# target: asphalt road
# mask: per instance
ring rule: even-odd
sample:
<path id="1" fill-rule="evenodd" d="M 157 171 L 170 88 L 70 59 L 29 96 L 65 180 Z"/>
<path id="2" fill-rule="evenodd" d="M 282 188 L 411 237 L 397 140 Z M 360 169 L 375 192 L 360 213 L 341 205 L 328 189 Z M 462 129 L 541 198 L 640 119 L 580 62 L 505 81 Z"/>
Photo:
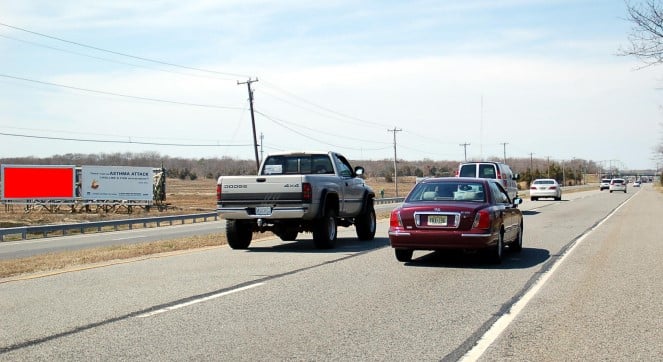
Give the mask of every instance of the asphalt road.
<path id="1" fill-rule="evenodd" d="M 476 255 L 415 252 L 412 263 L 397 263 L 386 236 L 387 220 L 380 221 L 376 240 L 369 242 L 356 241 L 353 228 L 341 229 L 338 249 L 317 251 L 309 237 L 289 244 L 273 239 L 253 243 L 250 250 L 240 251 L 222 247 L 165 256 L 37 278 L 0 283 L 0 361 L 37 360 L 367 360 L 392 361 L 417 360 L 603 360 L 663 360 L 662 281 L 663 245 L 660 240 L 663 196 L 647 186 L 640 189 L 630 188 L 627 194 L 592 191 L 564 195 L 564 201 L 525 202 L 524 250 L 519 254 L 508 253 L 502 265 L 486 265 Z"/>
<path id="2" fill-rule="evenodd" d="M 150 242 L 196 236 L 200 236 L 225 232 L 225 220 L 220 220 L 191 224 L 179 224 L 150 228 L 139 228 L 131 230 L 81 234 L 5 242 L 0 242 L 0 260 L 14 259 L 55 252 L 79 250 L 98 247 L 104 247 L 116 245 L 145 243 Z M 398 204 L 380 204 L 375 206 L 376 211 L 393 209 Z"/>

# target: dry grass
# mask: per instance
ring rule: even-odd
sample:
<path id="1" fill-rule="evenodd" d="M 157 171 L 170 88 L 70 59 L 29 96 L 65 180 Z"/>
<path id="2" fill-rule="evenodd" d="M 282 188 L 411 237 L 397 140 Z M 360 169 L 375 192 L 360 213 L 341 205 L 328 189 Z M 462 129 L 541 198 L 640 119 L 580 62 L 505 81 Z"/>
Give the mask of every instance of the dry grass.
<path id="1" fill-rule="evenodd" d="M 77 268 L 86 265 L 112 264 L 116 262 L 140 259 L 151 255 L 175 252 L 185 250 L 198 249 L 218 246 L 226 244 L 226 238 L 224 234 L 214 234 L 203 236 L 196 236 L 179 239 L 138 244 L 128 244 L 115 246 L 45 254 L 31 257 L 0 261 L 0 283 L 14 277 L 30 274 L 47 275 Z"/>
<path id="2" fill-rule="evenodd" d="M 227 240 L 224 233 L 204 236 L 198 236 L 139 244 L 132 244 L 46 254 L 32 257 L 0 261 L 0 282 L 12 280 L 18 277 L 41 275 L 48 275 L 85 266 L 110 264 L 122 261 L 141 259 L 153 255 L 225 245 Z M 168 207 L 165 211 L 134 209 L 132 213 L 122 210 L 115 213 L 96 212 L 92 213 L 73 213 L 69 211 L 62 211 L 58 213 L 51 213 L 44 210 L 34 210 L 27 212 L 14 206 L 14 210 L 0 209 L 0 222 L 4 227 L 13 226 L 70 223 L 136 217 L 158 216 L 213 211 L 216 206 L 216 181 L 207 179 L 191 180 L 168 179 L 167 188 L 167 199 Z M 385 197 L 395 197 L 395 185 L 380 179 L 366 181 L 378 194 L 381 189 L 385 189 Z M 404 196 L 414 184 L 414 178 L 401 180 L 399 177 L 399 196 Z M 389 211 L 378 212 L 377 218 L 389 218 Z M 267 234 L 254 234 L 254 240 L 271 234 Z"/>

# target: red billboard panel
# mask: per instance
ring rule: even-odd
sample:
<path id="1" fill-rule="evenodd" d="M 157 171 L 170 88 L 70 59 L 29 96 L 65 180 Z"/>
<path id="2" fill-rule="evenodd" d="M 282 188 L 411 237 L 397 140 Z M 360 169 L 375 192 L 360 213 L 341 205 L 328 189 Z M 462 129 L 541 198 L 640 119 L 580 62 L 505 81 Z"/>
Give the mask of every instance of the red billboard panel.
<path id="1" fill-rule="evenodd" d="M 27 199 L 74 199 L 75 195 L 75 166 L 64 166 L 2 165 L 2 199 L 6 200 Z"/>

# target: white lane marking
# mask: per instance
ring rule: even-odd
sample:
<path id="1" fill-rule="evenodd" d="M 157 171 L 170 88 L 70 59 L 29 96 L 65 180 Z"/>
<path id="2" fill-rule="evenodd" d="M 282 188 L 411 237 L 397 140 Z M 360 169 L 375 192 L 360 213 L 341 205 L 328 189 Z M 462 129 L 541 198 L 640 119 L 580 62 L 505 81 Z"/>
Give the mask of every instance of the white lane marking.
<path id="1" fill-rule="evenodd" d="M 613 215 L 625 205 L 633 199 L 630 198 L 617 208 L 598 224 L 579 238 L 553 265 L 549 270 L 545 272 L 529 290 L 512 306 L 511 310 L 500 317 L 486 332 L 478 341 L 473 348 L 468 351 L 459 361 L 477 361 L 490 346 L 522 311 L 529 302 L 545 284 L 555 271 L 572 252 L 580 244 L 591 234 L 604 223 L 610 219 Z"/>
<path id="2" fill-rule="evenodd" d="M 215 294 L 205 297 L 198 299 L 175 305 L 145 313 L 137 316 L 137 318 L 144 318 L 149 317 L 170 311 L 178 309 L 207 301 L 228 295 L 233 293 L 250 289 L 265 284 L 261 282 L 262 283 L 257 283 L 231 290 Z"/>

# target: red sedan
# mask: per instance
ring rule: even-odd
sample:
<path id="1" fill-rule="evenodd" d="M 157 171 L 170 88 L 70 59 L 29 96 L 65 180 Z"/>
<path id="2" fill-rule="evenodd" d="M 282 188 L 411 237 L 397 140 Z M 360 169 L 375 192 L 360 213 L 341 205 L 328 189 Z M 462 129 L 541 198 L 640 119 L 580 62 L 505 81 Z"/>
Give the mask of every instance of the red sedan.
<path id="1" fill-rule="evenodd" d="M 390 218 L 389 238 L 397 259 L 402 262 L 411 261 L 414 250 L 478 249 L 483 251 L 492 262 L 500 264 L 505 246 L 516 252 L 522 250 L 523 216 L 517 205 L 523 202 L 518 196 L 513 200 L 509 199 L 507 193 L 499 183 L 492 179 L 464 178 L 427 178 L 416 184 L 401 206 L 392 211 Z"/>

